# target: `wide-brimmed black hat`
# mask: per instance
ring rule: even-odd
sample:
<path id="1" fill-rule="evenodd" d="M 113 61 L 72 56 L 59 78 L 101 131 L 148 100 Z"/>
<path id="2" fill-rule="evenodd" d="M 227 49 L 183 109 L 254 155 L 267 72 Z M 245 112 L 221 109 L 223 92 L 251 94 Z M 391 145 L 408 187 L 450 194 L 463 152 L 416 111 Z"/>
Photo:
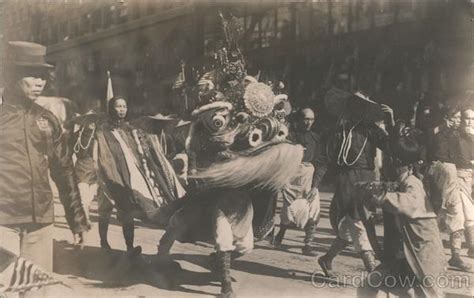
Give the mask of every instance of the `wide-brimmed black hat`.
<path id="1" fill-rule="evenodd" d="M 361 92 L 352 93 L 338 88 L 332 87 L 334 88 L 329 89 L 325 95 L 324 100 L 326 108 L 333 116 L 347 118 L 363 120 L 367 122 L 376 122 L 384 119 L 384 114 L 379 103 L 372 100 L 366 95 Z"/>
<path id="2" fill-rule="evenodd" d="M 419 141 L 419 135 L 413 129 L 408 129 L 403 132 L 399 134 L 392 135 L 390 139 L 390 149 L 394 162 L 399 165 L 407 165 L 415 163 L 422 159 L 422 153 L 423 147 Z"/>
<path id="3" fill-rule="evenodd" d="M 10 65 L 22 67 L 41 68 L 54 68 L 54 66 L 50 64 L 46 63 L 45 59 L 46 53 L 46 47 L 40 44 L 22 41 L 8 41 L 6 61 Z"/>

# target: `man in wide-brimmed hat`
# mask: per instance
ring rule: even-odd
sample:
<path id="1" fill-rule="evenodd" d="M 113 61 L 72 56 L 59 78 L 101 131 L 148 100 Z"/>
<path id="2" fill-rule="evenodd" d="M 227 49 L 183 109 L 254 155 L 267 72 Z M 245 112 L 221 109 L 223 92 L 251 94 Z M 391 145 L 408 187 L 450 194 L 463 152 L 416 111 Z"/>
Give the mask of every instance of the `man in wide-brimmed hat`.
<path id="1" fill-rule="evenodd" d="M 54 203 L 49 181 L 48 170 L 59 191 L 59 196 L 65 210 L 67 222 L 74 235 L 80 235 L 89 229 L 77 188 L 74 182 L 72 159 L 58 119 L 50 112 L 34 102 L 41 95 L 48 77 L 48 72 L 53 66 L 45 62 L 46 47 L 38 44 L 16 41 L 8 43 L 5 71 L 7 82 L 0 111 L 0 126 L 2 130 L 0 141 L 0 217 L 0 233 L 2 237 L 2 246 L 33 262 L 48 271 L 52 271 L 53 255 L 53 239 Z"/>
<path id="2" fill-rule="evenodd" d="M 360 199 L 355 191 L 355 185 L 361 181 L 375 181 L 375 156 L 377 147 L 382 150 L 387 149 L 388 134 L 382 127 L 380 122 L 384 120 L 384 112 L 390 115 L 389 124 L 393 125 L 393 111 L 387 105 L 380 105 L 368 98 L 366 94 L 359 92 L 353 94 L 337 89 L 331 89 L 326 96 L 326 103 L 332 99 L 336 99 L 332 103 L 342 102 L 338 109 L 332 111 L 340 113 L 339 119 L 333 136 L 329 140 L 328 149 L 316 163 L 317 167 L 314 174 L 313 187 L 318 188 L 329 166 L 334 166 L 337 174 L 336 189 L 331 203 L 330 214 L 331 224 L 337 235 L 328 252 L 317 261 L 327 276 L 334 276 L 332 269 L 332 261 L 352 240 L 355 251 L 359 253 L 368 272 L 373 271 L 376 265 L 374 252 L 380 252 L 376 239 L 374 225 L 369 219 L 370 211 L 359 203 Z"/>

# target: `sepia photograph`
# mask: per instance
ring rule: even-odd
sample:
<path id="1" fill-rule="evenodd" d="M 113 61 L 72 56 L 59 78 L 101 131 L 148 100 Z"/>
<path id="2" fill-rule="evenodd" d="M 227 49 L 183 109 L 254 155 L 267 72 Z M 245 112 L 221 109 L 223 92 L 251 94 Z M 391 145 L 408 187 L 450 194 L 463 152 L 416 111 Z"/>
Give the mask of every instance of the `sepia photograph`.
<path id="1" fill-rule="evenodd" d="M 0 0 L 0 298 L 46 297 L 253 297 L 387 297 L 474 298 L 474 0 L 15 0 Z"/>

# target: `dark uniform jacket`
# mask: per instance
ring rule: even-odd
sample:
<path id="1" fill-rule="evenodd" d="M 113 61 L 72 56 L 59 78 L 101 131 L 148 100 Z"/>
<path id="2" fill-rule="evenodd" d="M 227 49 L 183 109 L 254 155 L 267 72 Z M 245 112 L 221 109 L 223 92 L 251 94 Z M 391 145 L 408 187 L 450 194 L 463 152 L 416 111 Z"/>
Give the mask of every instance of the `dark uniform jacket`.
<path id="1" fill-rule="evenodd" d="M 456 165 L 457 169 L 472 169 L 472 165 L 471 162 L 474 158 L 474 137 L 464 132 L 461 132 L 458 141 L 454 145 L 455 155 L 452 162 Z"/>
<path id="2" fill-rule="evenodd" d="M 53 114 L 13 90 L 6 90 L 3 99 L 3 104 L 0 109 L 0 225 L 31 223 L 52 223 L 54 219 L 53 209 L 54 209 L 53 197 L 49 182 L 48 169 L 57 186 L 61 202 L 64 206 L 67 221 L 72 231 L 76 233 L 87 230 L 88 226 L 77 187 L 73 177 L 73 166 L 69 147 L 58 120 Z"/>
<path id="3" fill-rule="evenodd" d="M 450 163 L 454 163 L 454 159 L 456 158 L 455 146 L 459 141 L 460 136 L 459 131 L 449 128 L 445 126 L 441 126 L 439 132 L 432 137 L 432 145 L 430 149 L 431 153 L 429 157 L 431 161 L 438 161 Z"/>
<path id="4" fill-rule="evenodd" d="M 301 144 L 304 148 L 304 153 L 302 162 L 307 162 L 312 163 L 316 170 L 319 165 L 317 161 L 322 157 L 323 151 L 322 143 L 320 137 L 315 132 L 311 131 L 298 131 L 290 131 L 289 139 L 297 144 Z M 320 177 L 314 176 L 312 185 L 316 185 L 315 179 Z"/>
<path id="5" fill-rule="evenodd" d="M 96 142 L 94 134 L 92 135 L 93 131 L 85 127 L 81 134 L 79 132 L 74 136 L 75 144 L 79 143 L 78 148 L 74 144 L 74 148 L 76 155 L 77 159 L 74 168 L 75 175 L 77 183 L 82 183 L 93 184 L 97 183 L 97 176 L 93 154 L 94 143 Z"/>

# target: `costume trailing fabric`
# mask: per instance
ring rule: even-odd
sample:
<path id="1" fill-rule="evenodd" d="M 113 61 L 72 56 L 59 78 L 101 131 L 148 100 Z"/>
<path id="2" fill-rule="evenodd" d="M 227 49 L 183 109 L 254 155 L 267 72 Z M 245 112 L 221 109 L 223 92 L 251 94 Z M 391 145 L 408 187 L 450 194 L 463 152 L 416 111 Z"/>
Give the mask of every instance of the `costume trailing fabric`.
<path id="1" fill-rule="evenodd" d="M 131 151 L 129 146 L 121 136 L 121 135 L 117 130 L 113 130 L 112 133 L 118 142 L 127 166 L 130 179 L 130 188 L 140 196 L 147 198 L 152 198 L 153 196 L 149 187 L 149 183 L 146 179 L 146 176 L 142 174 L 139 168 L 139 165 L 134 155 Z"/>
<path id="2" fill-rule="evenodd" d="M 156 162 L 151 164 L 151 166 L 154 167 L 154 172 L 159 171 L 166 179 L 167 188 L 164 189 L 168 190 L 172 190 L 172 193 L 165 197 L 165 199 L 174 197 L 179 198 L 183 197 L 185 195 L 185 191 L 183 187 L 179 181 L 177 176 L 172 166 L 163 151 L 163 147 L 159 141 L 157 135 L 144 135 L 146 141 L 142 143 L 149 146 L 143 146 L 149 157 L 147 158 Z"/>
<path id="3" fill-rule="evenodd" d="M 258 233 L 258 239 L 268 233 L 268 229 L 262 228 L 269 223 L 263 220 L 252 220 L 256 218 L 273 218 L 268 215 L 268 207 L 273 209 L 275 204 L 270 200 L 276 196 L 268 194 L 274 189 L 287 184 L 292 175 L 299 170 L 299 163 L 293 160 L 301 160 L 303 153 L 302 146 L 285 143 L 281 143 L 266 148 L 257 155 L 241 156 L 233 160 L 217 163 L 194 176 L 205 181 L 206 188 L 197 194 L 188 197 L 184 206 L 174 214 L 169 224 L 179 228 L 176 239 L 182 242 L 209 241 L 213 239 L 213 214 L 217 209 L 224 213 L 232 227 L 232 232 L 235 238 L 239 239 L 244 237 L 252 227 L 252 221 L 260 226 L 253 226 L 254 231 Z M 266 204 L 252 203 L 252 201 L 265 200 Z M 254 204 L 257 208 L 255 210 L 259 212 L 259 216 L 254 215 Z M 247 168 L 238 167 L 238 165 L 249 165 Z M 265 164 L 262 160 L 266 160 Z"/>
<path id="4" fill-rule="evenodd" d="M 259 240 L 264 238 L 273 230 L 275 223 L 274 219 L 276 211 L 278 194 L 274 191 L 270 190 L 259 189 L 255 189 L 251 192 L 254 217 L 252 222 L 254 237 Z"/>
<path id="5" fill-rule="evenodd" d="M 169 163 L 164 162 L 159 164 L 156 157 L 162 154 L 159 148 L 141 143 L 148 140 L 149 136 L 144 135 L 140 140 L 140 147 L 136 142 L 132 133 L 132 128 L 123 123 L 119 130 L 107 122 L 97 133 L 99 174 L 106 187 L 107 191 L 119 209 L 126 212 L 132 212 L 133 216 L 160 225 L 166 225 L 167 219 L 160 213 L 163 206 L 183 196 L 184 190 L 177 179 Z M 146 175 L 139 152 L 139 147 L 144 148 L 146 163 L 153 174 L 153 181 Z M 166 172 L 170 173 L 173 183 L 172 188 L 170 181 L 164 177 Z M 141 192 L 135 185 L 136 181 L 141 183 Z M 158 191 L 154 191 L 154 181 L 158 185 Z"/>
<path id="6" fill-rule="evenodd" d="M 300 162 L 302 159 L 303 149 L 301 146 L 288 143 L 280 143 L 282 144 L 270 145 L 260 151 L 252 151 L 247 154 L 243 153 L 238 157 L 230 160 L 226 162 L 216 163 L 210 167 L 190 177 L 203 180 L 208 187 L 216 187 L 237 188 L 247 186 L 258 188 L 264 188 L 276 190 L 281 189 L 289 182 L 289 173 L 294 173 L 298 171 L 300 166 Z"/>

